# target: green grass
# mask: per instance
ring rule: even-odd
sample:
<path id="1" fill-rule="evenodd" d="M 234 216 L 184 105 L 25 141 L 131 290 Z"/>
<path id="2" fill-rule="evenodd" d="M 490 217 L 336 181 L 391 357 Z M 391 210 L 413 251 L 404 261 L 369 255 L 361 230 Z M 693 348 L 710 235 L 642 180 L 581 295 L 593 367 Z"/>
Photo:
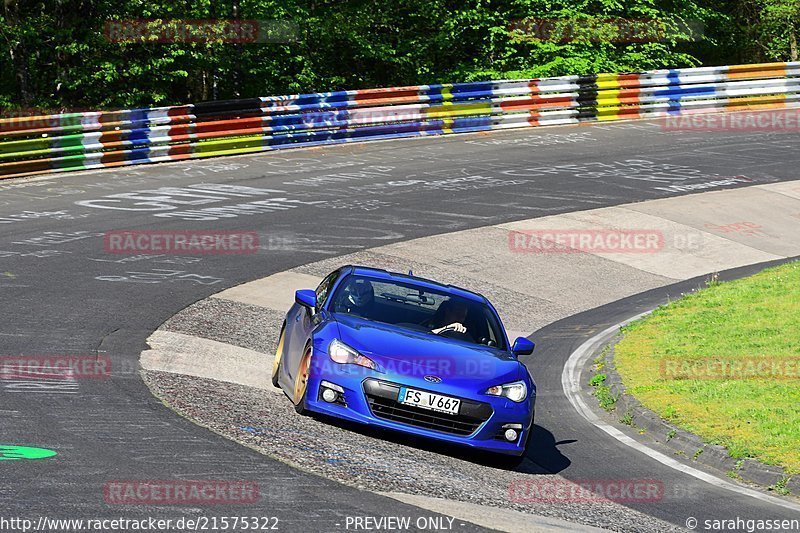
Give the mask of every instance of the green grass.
<path id="1" fill-rule="evenodd" d="M 782 466 L 791 474 L 800 474 L 800 381 L 795 378 L 697 379 L 664 374 L 661 364 L 678 362 L 717 361 L 729 363 L 745 363 L 753 359 L 796 364 L 800 357 L 800 263 L 796 262 L 766 270 L 752 277 L 726 283 L 712 283 L 706 288 L 657 310 L 652 315 L 625 328 L 623 340 L 615 347 L 615 365 L 628 391 L 644 405 L 672 423 L 700 436 L 707 442 L 726 446 L 733 458 L 754 458 L 768 464 Z"/>

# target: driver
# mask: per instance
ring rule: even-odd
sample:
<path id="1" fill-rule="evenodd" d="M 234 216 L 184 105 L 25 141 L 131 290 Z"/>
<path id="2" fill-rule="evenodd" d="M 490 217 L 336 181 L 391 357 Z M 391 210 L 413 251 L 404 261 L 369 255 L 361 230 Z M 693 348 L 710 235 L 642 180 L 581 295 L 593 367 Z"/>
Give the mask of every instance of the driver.
<path id="1" fill-rule="evenodd" d="M 374 302 L 374 290 L 371 283 L 365 279 L 356 279 L 350 281 L 344 289 L 343 296 L 339 307 L 343 312 L 364 317 Z"/>
<path id="2" fill-rule="evenodd" d="M 428 324 L 432 333 L 437 334 L 451 331 L 463 334 L 467 332 L 467 328 L 463 324 L 467 316 L 468 308 L 465 302 L 454 300 L 449 300 L 442 303 L 434 316 Z"/>

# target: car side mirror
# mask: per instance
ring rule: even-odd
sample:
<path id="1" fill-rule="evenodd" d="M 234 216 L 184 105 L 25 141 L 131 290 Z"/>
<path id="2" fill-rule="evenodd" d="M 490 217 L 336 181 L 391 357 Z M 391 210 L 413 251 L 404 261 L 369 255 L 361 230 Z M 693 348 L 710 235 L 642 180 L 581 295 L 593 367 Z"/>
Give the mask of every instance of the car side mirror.
<path id="1" fill-rule="evenodd" d="M 535 346 L 533 342 L 524 337 L 520 337 L 515 340 L 512 349 L 512 353 L 518 356 L 529 355 L 533 353 Z"/>
<path id="2" fill-rule="evenodd" d="M 311 309 L 315 308 L 317 303 L 316 292 L 310 289 L 304 289 L 302 290 L 297 290 L 295 294 L 295 299 L 296 303 L 304 307 Z"/>

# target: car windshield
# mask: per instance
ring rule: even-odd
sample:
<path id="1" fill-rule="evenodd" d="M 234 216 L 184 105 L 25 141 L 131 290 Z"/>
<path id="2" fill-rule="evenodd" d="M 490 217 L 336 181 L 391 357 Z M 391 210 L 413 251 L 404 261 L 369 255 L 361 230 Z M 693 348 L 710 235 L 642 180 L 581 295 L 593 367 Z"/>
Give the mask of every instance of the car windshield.
<path id="1" fill-rule="evenodd" d="M 333 296 L 329 309 L 332 313 L 356 316 L 364 319 L 471 343 L 502 349 L 506 349 L 505 338 L 496 315 L 488 305 L 463 297 L 422 287 L 411 282 L 379 279 L 350 274 L 339 286 Z"/>

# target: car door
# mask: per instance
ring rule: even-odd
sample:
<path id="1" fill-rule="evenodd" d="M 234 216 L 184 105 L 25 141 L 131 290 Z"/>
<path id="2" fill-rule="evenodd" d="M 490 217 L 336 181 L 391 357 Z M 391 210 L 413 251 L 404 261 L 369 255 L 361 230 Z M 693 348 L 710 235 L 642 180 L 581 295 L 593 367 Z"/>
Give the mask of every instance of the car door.
<path id="1" fill-rule="evenodd" d="M 295 379 L 304 350 L 313 330 L 319 322 L 317 312 L 322 306 L 326 300 L 332 287 L 339 276 L 341 270 L 337 270 L 325 277 L 315 291 L 317 298 L 317 309 L 311 310 L 296 303 L 292 307 L 287 316 L 287 322 L 284 357 L 287 357 L 286 371 L 291 381 Z"/>

